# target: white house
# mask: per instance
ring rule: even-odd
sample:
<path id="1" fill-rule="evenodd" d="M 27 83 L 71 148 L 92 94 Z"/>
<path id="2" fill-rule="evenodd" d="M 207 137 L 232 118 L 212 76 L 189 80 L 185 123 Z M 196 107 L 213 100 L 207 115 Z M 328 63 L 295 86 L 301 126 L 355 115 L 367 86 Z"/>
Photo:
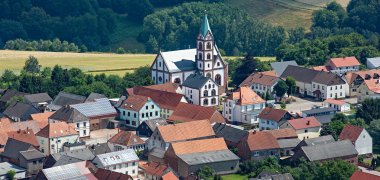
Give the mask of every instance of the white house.
<path id="1" fill-rule="evenodd" d="M 259 129 L 262 130 L 268 130 L 279 129 L 281 125 L 292 118 L 292 115 L 288 112 L 284 110 L 280 109 L 270 108 L 272 107 L 266 107 L 266 108 L 262 110 L 260 114 L 258 115 L 259 121 Z"/>
<path id="2" fill-rule="evenodd" d="M 331 107 L 335 108 L 339 111 L 341 112 L 345 112 L 350 111 L 350 104 L 344 101 L 340 100 L 330 99 L 326 99 L 324 102 L 324 106 L 327 107 Z"/>
<path id="3" fill-rule="evenodd" d="M 147 120 L 160 118 L 161 114 L 161 110 L 160 108 L 150 97 L 137 95 L 129 95 L 122 103 L 118 108 L 119 112 L 119 116 L 121 124 L 126 126 L 133 127 L 137 128 L 143 121 Z"/>
<path id="4" fill-rule="evenodd" d="M 206 15 L 204 16 L 199 33 L 196 40 L 196 49 L 189 49 L 165 52 L 161 52 L 159 53 L 151 66 L 151 73 L 152 79 L 155 84 L 162 84 L 167 82 L 171 82 L 181 84 L 192 74 L 196 73 L 200 73 L 202 76 L 209 77 L 213 80 L 220 86 L 221 92 L 224 92 L 227 87 L 228 75 L 228 64 L 223 60 L 217 47 Z"/>
<path id="5" fill-rule="evenodd" d="M 261 110 L 265 108 L 265 101 L 250 88 L 248 87 L 240 87 L 239 89 L 231 94 L 222 102 L 223 108 L 223 115 L 229 122 L 233 123 L 239 123 L 259 125 L 259 121 L 258 116 Z"/>
<path id="6" fill-rule="evenodd" d="M 203 106 L 218 106 L 219 104 L 219 87 L 211 78 L 202 76 L 203 75 L 197 74 L 193 74 L 189 76 L 188 76 L 186 80 L 183 82 L 182 87 L 183 93 L 190 104 L 193 104 Z"/>
<path id="7" fill-rule="evenodd" d="M 327 69 L 331 70 L 330 71 L 335 73 L 341 76 L 345 74 L 347 72 L 359 71 L 360 62 L 354 57 L 344 57 L 342 58 L 331 58 L 326 64 Z"/>
<path id="8" fill-rule="evenodd" d="M 107 169 L 111 171 L 118 172 L 123 174 L 127 174 L 133 177 L 133 178 L 137 178 L 138 174 L 138 168 L 139 158 L 133 149 L 125 149 L 127 150 L 118 151 L 102 154 L 97 155 L 93 161 L 93 162 L 98 168 Z"/>
<path id="9" fill-rule="evenodd" d="M 356 126 L 350 125 L 346 125 L 339 136 L 340 141 L 341 140 L 349 140 L 352 142 L 359 154 L 360 155 L 372 154 L 373 150 L 372 147 L 373 145 L 372 138 L 369 134 L 364 128 Z"/>
<path id="10" fill-rule="evenodd" d="M 244 80 L 240 85 L 240 87 L 245 86 L 251 87 L 252 90 L 261 95 L 263 95 L 268 92 L 271 94 L 275 93 L 274 92 L 274 87 L 278 82 L 280 79 L 277 75 L 275 71 L 267 71 L 263 72 L 255 72 L 253 73 Z"/>
<path id="11" fill-rule="evenodd" d="M 367 60 L 366 64 L 368 69 L 378 69 L 380 66 L 380 57 L 377 57 L 373 58 L 367 58 Z"/>
<path id="12" fill-rule="evenodd" d="M 56 153 L 63 151 L 63 145 L 66 143 L 74 143 L 78 141 L 79 139 L 79 135 L 74 126 L 70 124 L 68 124 L 64 122 L 58 122 L 54 123 L 50 123 L 42 129 L 36 134 L 37 141 L 38 141 L 40 145 L 39 150 L 46 155 L 48 155 Z"/>
<path id="13" fill-rule="evenodd" d="M 339 76 L 332 72 L 320 71 L 303 67 L 289 65 L 285 70 L 281 76 L 281 78 L 285 79 L 288 77 L 293 77 L 296 81 L 296 92 L 304 96 L 309 96 L 314 97 L 319 100 L 323 99 L 322 100 L 330 98 L 345 98 L 346 96 L 347 83 Z"/>
<path id="14" fill-rule="evenodd" d="M 288 121 L 281 125 L 281 129 L 286 128 L 291 128 L 295 130 L 297 135 L 300 140 L 306 139 L 319 137 L 320 136 L 321 126 L 322 126 L 320 122 L 314 117 L 312 116 L 313 117 L 308 117 L 297 119 L 293 119 Z"/>

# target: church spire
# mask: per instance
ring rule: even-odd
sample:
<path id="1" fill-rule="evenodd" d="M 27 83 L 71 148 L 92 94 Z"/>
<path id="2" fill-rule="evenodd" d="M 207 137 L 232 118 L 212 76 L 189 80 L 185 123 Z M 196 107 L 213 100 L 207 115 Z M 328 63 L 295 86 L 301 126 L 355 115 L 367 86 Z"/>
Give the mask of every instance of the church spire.
<path id="1" fill-rule="evenodd" d="M 201 33 L 203 37 L 207 37 L 206 36 L 208 32 L 212 33 L 211 30 L 208 20 L 207 15 L 206 13 L 203 18 L 200 30 L 200 34 Z"/>

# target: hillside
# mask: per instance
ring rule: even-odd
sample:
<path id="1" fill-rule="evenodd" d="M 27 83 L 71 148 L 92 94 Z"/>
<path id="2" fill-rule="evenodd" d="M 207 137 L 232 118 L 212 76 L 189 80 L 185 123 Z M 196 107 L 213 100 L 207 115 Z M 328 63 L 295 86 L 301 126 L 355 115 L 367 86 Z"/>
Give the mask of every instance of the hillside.
<path id="1" fill-rule="evenodd" d="M 42 67 L 52 67 L 57 64 L 62 66 L 64 68 L 70 68 L 74 67 L 79 68 L 86 72 L 93 73 L 99 73 L 114 74 L 122 76 L 128 71 L 132 71 L 136 68 L 141 66 L 150 65 L 156 56 L 152 54 L 124 54 L 94 53 L 75 53 L 53 52 L 20 51 L 0 50 L 0 75 L 6 69 L 8 69 L 19 73 L 24 65 L 26 59 L 31 55 L 37 57 Z"/>
<path id="2" fill-rule="evenodd" d="M 274 25 L 279 25 L 289 29 L 289 28 L 300 27 L 305 27 L 309 28 L 311 25 L 311 18 L 313 11 L 319 9 L 323 7 L 328 3 L 334 0 L 228 0 L 225 2 L 231 5 L 231 6 L 236 7 L 243 9 L 247 12 L 253 17 L 270 23 Z M 338 0 L 339 3 L 346 7 L 349 1 L 350 0 Z"/>

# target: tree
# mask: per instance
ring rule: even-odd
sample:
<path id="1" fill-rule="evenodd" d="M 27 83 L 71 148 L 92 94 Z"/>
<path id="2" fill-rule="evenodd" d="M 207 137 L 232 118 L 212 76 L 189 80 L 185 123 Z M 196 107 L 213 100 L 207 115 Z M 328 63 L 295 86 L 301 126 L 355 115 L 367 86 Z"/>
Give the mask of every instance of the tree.
<path id="1" fill-rule="evenodd" d="M 155 37 L 151 35 L 149 38 L 149 39 L 146 45 L 146 51 L 150 53 L 158 53 L 159 49 L 159 46 L 157 41 Z"/>
<path id="2" fill-rule="evenodd" d="M 237 86 L 246 78 L 252 73 L 254 72 L 258 72 L 260 68 L 259 60 L 253 57 L 254 56 L 247 55 L 244 59 L 240 60 L 242 61 L 240 66 L 237 67 L 232 80 L 234 85 Z M 238 61 L 237 59 L 236 61 Z"/>
<path id="3" fill-rule="evenodd" d="M 5 70 L 4 71 L 4 72 L 1 77 L 1 80 L 5 83 L 10 84 L 18 79 L 17 75 L 12 71 L 8 69 L 7 69 Z"/>
<path id="4" fill-rule="evenodd" d="M 117 55 L 118 54 L 125 54 L 125 52 L 124 48 L 120 47 L 116 50 Z"/>
<path id="5" fill-rule="evenodd" d="M 367 123 L 365 124 L 370 124 L 371 121 L 375 119 L 380 119 L 380 99 L 365 99 L 357 109 L 356 116 L 356 117 L 364 119 L 364 121 Z"/>
<path id="6" fill-rule="evenodd" d="M 284 81 L 280 80 L 274 87 L 274 90 L 277 97 L 282 98 L 284 96 L 288 89 L 288 87 L 286 83 Z"/>
<path id="7" fill-rule="evenodd" d="M 286 104 L 283 100 L 280 105 L 281 109 L 284 110 L 286 109 Z"/>
<path id="8" fill-rule="evenodd" d="M 25 65 L 23 68 L 24 71 L 30 73 L 39 73 L 40 71 L 41 65 L 39 65 L 38 59 L 33 56 L 28 56 L 30 57 L 26 60 Z"/>
<path id="9" fill-rule="evenodd" d="M 11 180 L 15 179 L 16 173 L 14 170 L 11 170 L 7 171 L 6 175 L 9 180 Z"/>
<path id="10" fill-rule="evenodd" d="M 198 170 L 197 175 L 200 179 L 204 179 L 209 178 L 214 176 L 215 172 L 215 170 L 208 166 L 204 166 Z"/>
<path id="11" fill-rule="evenodd" d="M 294 78 L 290 76 L 288 78 L 287 76 L 285 83 L 286 81 L 286 84 L 288 87 L 287 93 L 288 95 L 289 96 L 296 92 L 296 82 Z"/>

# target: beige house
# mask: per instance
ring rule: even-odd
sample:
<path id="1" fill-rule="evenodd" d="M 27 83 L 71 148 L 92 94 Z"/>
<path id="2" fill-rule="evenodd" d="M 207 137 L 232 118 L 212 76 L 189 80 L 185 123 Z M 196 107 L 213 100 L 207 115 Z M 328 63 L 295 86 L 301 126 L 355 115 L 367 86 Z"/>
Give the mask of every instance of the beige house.
<path id="1" fill-rule="evenodd" d="M 322 126 L 320 122 L 314 117 L 307 117 L 303 118 L 290 120 L 283 124 L 280 128 L 293 128 L 296 132 L 300 140 L 306 139 L 319 137 L 320 136 L 321 126 Z"/>
<path id="2" fill-rule="evenodd" d="M 55 153 L 61 152 L 63 149 L 63 145 L 66 143 L 73 143 L 77 142 L 79 138 L 79 134 L 75 129 L 75 127 L 71 125 L 64 122 L 58 122 L 54 123 L 49 124 L 36 134 L 37 139 L 40 145 L 39 150 L 46 155 L 49 155 Z"/>

